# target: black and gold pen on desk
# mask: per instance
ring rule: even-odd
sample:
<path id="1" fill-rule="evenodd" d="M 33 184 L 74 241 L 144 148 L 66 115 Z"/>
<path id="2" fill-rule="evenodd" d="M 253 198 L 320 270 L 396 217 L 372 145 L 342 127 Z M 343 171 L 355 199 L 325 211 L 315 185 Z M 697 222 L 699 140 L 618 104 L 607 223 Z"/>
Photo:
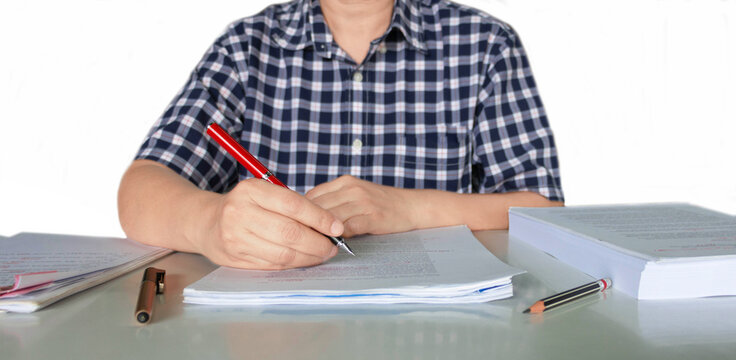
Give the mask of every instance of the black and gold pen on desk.
<path id="1" fill-rule="evenodd" d="M 165 270 L 149 267 L 144 272 L 135 312 L 135 317 L 138 322 L 142 324 L 146 324 L 151 320 L 153 313 L 153 307 L 155 296 L 164 292 L 164 280 Z"/>
<path id="2" fill-rule="evenodd" d="M 594 281 L 545 298 L 536 302 L 522 313 L 526 313 L 537 314 L 574 301 L 596 293 L 601 292 L 611 287 L 612 283 L 610 279 L 606 278 Z"/>

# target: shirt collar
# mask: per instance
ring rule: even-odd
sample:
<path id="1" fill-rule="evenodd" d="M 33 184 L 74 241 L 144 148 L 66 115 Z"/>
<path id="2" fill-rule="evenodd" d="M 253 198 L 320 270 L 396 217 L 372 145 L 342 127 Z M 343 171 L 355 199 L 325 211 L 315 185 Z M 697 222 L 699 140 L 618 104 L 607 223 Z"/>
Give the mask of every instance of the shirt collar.
<path id="1" fill-rule="evenodd" d="M 281 47 L 292 50 L 301 50 L 310 46 L 323 57 L 330 57 L 334 50 L 332 47 L 333 39 L 321 11 L 319 0 L 302 0 L 280 7 L 275 14 L 276 23 L 272 29 L 271 38 Z M 421 0 L 395 0 L 394 9 L 390 26 L 386 33 L 387 34 L 395 29 L 401 32 L 409 45 L 422 52 L 426 52 L 423 18 L 421 14 Z"/>
<path id="2" fill-rule="evenodd" d="M 426 51 L 424 35 L 424 30 L 423 17 L 421 11 L 421 0 L 396 0 L 391 24 L 388 31 L 389 32 L 394 29 L 398 29 L 411 46 L 422 52 Z"/>

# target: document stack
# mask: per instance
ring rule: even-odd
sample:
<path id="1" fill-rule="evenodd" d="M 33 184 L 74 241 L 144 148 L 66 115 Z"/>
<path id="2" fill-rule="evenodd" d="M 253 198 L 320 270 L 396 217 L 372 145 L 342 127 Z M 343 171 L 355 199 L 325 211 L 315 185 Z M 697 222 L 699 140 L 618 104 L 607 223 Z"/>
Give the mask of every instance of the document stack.
<path id="1" fill-rule="evenodd" d="M 254 271 L 220 267 L 184 290 L 184 302 L 192 304 L 221 305 L 325 304 L 380 304 L 413 303 L 451 304 L 485 302 L 512 296 L 511 276 L 524 272 L 504 264 L 482 246 L 467 227 L 459 226 L 415 231 L 397 234 L 362 236 L 351 239 L 349 244 L 355 253 L 355 257 L 342 253 L 324 264 L 313 267 L 280 271 Z"/>
<path id="2" fill-rule="evenodd" d="M 0 311 L 30 313 L 70 295 L 107 281 L 170 253 L 170 250 L 142 245 L 132 240 L 117 238 L 106 238 L 34 233 L 22 233 L 12 237 L 0 239 Z"/>
<path id="3" fill-rule="evenodd" d="M 731 295 L 736 295 L 736 218 L 731 216 L 688 204 L 642 204 L 640 205 L 578 206 L 559 208 L 512 208 L 509 213 L 509 235 L 532 245 L 596 278 L 612 278 L 614 288 L 640 299 L 668 299 Z"/>

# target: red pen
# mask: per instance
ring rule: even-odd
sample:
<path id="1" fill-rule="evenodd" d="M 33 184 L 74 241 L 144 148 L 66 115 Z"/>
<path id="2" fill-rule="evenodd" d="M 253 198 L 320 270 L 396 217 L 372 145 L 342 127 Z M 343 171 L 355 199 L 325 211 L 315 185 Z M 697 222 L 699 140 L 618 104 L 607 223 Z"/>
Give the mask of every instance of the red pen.
<path id="1" fill-rule="evenodd" d="M 278 180 L 274 174 L 270 171 L 234 139 L 221 127 L 212 121 L 208 126 L 206 131 L 208 135 L 214 139 L 230 154 L 252 174 L 256 177 L 269 182 L 273 184 L 288 188 L 285 184 Z M 354 256 L 353 252 L 341 237 L 336 237 L 324 234 L 322 234 L 326 237 L 335 245 L 341 248 L 350 254 Z"/>

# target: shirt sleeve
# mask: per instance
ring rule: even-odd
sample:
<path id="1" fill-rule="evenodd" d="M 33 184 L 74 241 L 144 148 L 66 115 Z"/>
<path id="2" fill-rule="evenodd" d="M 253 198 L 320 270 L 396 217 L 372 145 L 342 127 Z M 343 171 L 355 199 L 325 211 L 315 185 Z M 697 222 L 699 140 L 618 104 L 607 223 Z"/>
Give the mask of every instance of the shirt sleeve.
<path id="1" fill-rule="evenodd" d="M 245 112 L 245 95 L 244 84 L 247 79 L 247 73 L 238 71 L 236 63 L 232 60 L 228 37 L 226 33 L 218 39 L 206 53 L 191 75 L 184 87 L 168 106 L 162 117 L 158 119 L 146 137 L 135 158 L 153 160 L 165 165 L 200 188 L 217 192 L 225 192 L 238 182 L 237 163 L 205 133 L 207 125 L 211 122 L 216 122 L 234 136 L 242 131 L 242 117 Z"/>
<path id="2" fill-rule="evenodd" d="M 535 83 L 527 57 L 519 38 L 510 27 L 505 27 L 500 33 L 492 36 L 489 45 L 487 72 L 479 94 L 473 131 L 473 139 L 475 146 L 473 157 L 474 168 L 483 171 L 473 172 L 474 179 L 479 193 L 501 193 L 521 191 L 536 192 L 553 201 L 564 201 L 560 180 L 558 160 L 553 135 L 548 123 L 544 108 Z"/>

